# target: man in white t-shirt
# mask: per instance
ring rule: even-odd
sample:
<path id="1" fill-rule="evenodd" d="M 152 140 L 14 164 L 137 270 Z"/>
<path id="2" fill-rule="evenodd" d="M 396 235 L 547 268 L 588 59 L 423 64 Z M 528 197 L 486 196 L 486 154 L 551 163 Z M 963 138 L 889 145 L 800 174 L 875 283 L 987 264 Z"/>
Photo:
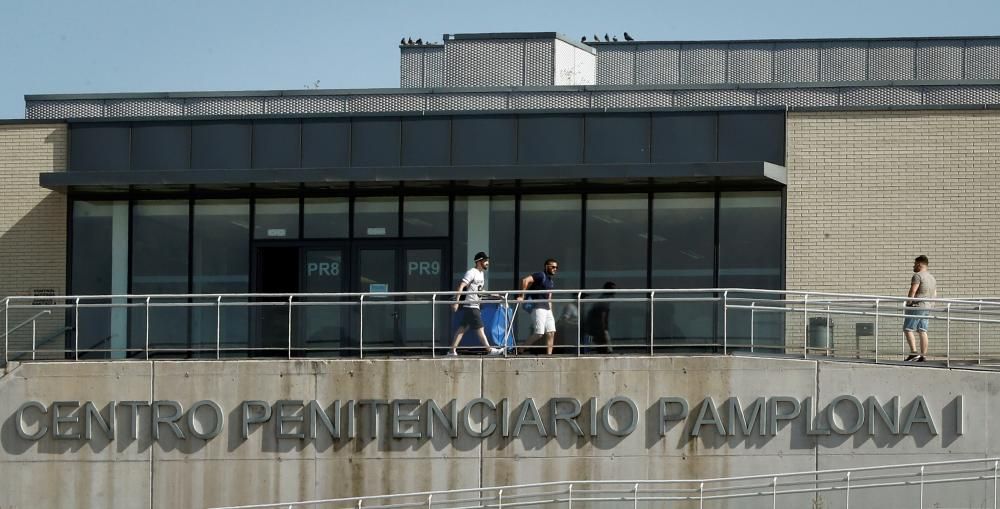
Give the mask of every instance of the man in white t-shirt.
<path id="1" fill-rule="evenodd" d="M 461 301 L 462 313 L 461 321 L 454 337 L 449 356 L 457 356 L 457 348 L 467 330 L 471 328 L 476 331 L 481 342 L 489 354 L 498 355 L 503 353 L 503 349 L 491 347 L 486 336 L 480 310 L 481 294 L 485 287 L 485 272 L 489 266 L 489 258 L 485 252 L 478 252 L 474 258 L 474 266 L 467 271 L 460 281 L 456 290 L 456 301 L 452 306 L 453 311 L 458 311 Z"/>

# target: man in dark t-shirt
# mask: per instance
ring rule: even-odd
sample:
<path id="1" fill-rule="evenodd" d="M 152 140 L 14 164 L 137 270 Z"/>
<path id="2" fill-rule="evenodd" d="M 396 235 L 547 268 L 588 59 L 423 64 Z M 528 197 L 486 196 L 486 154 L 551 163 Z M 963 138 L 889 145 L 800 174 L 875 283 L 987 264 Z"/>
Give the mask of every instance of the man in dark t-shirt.
<path id="1" fill-rule="evenodd" d="M 602 353 L 612 353 L 609 326 L 610 302 L 604 301 L 595 303 L 590 309 L 587 314 L 585 325 L 586 325 L 586 333 L 592 337 L 591 342 L 595 345 L 600 345 L 595 350 Z M 616 283 L 609 281 L 603 284 L 604 290 L 617 289 Z M 613 298 L 614 294 L 609 292 L 605 292 L 598 298 L 605 299 Z"/>
<path id="2" fill-rule="evenodd" d="M 553 352 L 555 329 L 555 322 L 551 307 L 551 293 L 533 293 L 528 295 L 532 305 L 532 334 L 527 341 L 527 345 L 532 345 L 544 337 L 546 342 L 546 352 L 550 356 Z M 524 277 L 521 281 L 521 290 L 551 290 L 555 287 L 553 277 L 558 270 L 558 262 L 551 258 L 545 261 L 543 270 Z M 520 294 L 517 300 L 522 301 L 525 294 Z"/>

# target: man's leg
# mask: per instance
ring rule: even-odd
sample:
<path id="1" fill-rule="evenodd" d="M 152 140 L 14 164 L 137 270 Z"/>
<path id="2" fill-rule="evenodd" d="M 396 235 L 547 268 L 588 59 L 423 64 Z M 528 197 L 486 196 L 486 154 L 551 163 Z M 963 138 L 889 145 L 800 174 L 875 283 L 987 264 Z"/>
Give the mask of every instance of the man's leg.
<path id="1" fill-rule="evenodd" d="M 928 335 L 926 330 L 917 330 L 920 338 L 920 356 L 926 356 L 928 351 L 929 341 Z"/>
<path id="2" fill-rule="evenodd" d="M 457 330 L 455 335 L 453 341 L 449 355 L 457 355 L 457 348 L 463 337 L 466 331 L 466 325 L 460 325 Z"/>
<path id="3" fill-rule="evenodd" d="M 910 330 L 904 330 L 904 336 L 907 343 L 909 347 L 911 354 L 917 354 L 918 352 L 916 343 L 914 335 L 914 331 Z"/>
<path id="4" fill-rule="evenodd" d="M 546 343 L 546 355 L 553 355 L 554 343 L 554 337 L 556 333 L 552 332 L 545 333 Z"/>

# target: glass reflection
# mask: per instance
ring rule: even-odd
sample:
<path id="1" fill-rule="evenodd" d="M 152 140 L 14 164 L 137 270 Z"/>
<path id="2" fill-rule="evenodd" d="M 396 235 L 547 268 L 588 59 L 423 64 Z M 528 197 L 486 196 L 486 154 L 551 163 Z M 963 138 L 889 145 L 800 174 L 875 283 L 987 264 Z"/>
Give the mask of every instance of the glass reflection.
<path id="1" fill-rule="evenodd" d="M 193 259 L 192 276 L 194 293 L 218 294 L 223 293 L 247 293 L 249 289 L 249 200 L 199 200 L 194 204 Z M 220 342 L 222 348 L 246 348 L 249 344 L 248 326 L 249 316 L 246 306 L 223 306 L 218 309 Z M 192 313 L 193 332 L 192 347 L 204 349 L 203 356 L 215 356 L 217 311 L 214 307 L 196 307 Z"/>
<path id="2" fill-rule="evenodd" d="M 188 260 L 189 202 L 185 201 L 136 201 L 132 209 L 132 294 L 188 294 Z M 151 350 L 161 350 L 185 348 L 188 343 L 188 310 L 181 307 L 152 307 L 148 311 L 144 308 L 130 308 L 131 331 L 130 348 L 145 349 L 145 334 L 149 331 L 149 346 Z M 156 300 L 151 303 L 185 303 L 188 299 Z M 164 352 L 159 355 L 180 355 L 176 352 L 171 354 Z"/>

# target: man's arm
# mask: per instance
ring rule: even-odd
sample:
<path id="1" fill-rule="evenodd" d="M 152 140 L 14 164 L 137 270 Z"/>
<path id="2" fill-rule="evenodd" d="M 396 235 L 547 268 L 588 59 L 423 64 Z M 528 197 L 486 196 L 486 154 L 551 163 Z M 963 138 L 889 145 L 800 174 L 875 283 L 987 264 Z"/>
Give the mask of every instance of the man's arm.
<path id="1" fill-rule="evenodd" d="M 528 275 L 521 279 L 521 286 L 520 290 L 523 291 L 527 290 L 534 282 L 534 275 Z M 518 295 L 517 300 L 524 300 L 524 293 Z"/>
<path id="2" fill-rule="evenodd" d="M 462 279 L 459 283 L 456 289 L 457 294 L 456 295 L 456 301 L 452 305 L 453 311 L 457 311 L 462 292 L 468 286 L 468 282 Z"/>
<path id="3" fill-rule="evenodd" d="M 912 282 L 907 297 L 910 298 L 914 298 L 920 286 L 920 282 Z M 909 306 L 913 306 L 917 304 L 917 301 L 910 300 L 905 303 Z"/>

